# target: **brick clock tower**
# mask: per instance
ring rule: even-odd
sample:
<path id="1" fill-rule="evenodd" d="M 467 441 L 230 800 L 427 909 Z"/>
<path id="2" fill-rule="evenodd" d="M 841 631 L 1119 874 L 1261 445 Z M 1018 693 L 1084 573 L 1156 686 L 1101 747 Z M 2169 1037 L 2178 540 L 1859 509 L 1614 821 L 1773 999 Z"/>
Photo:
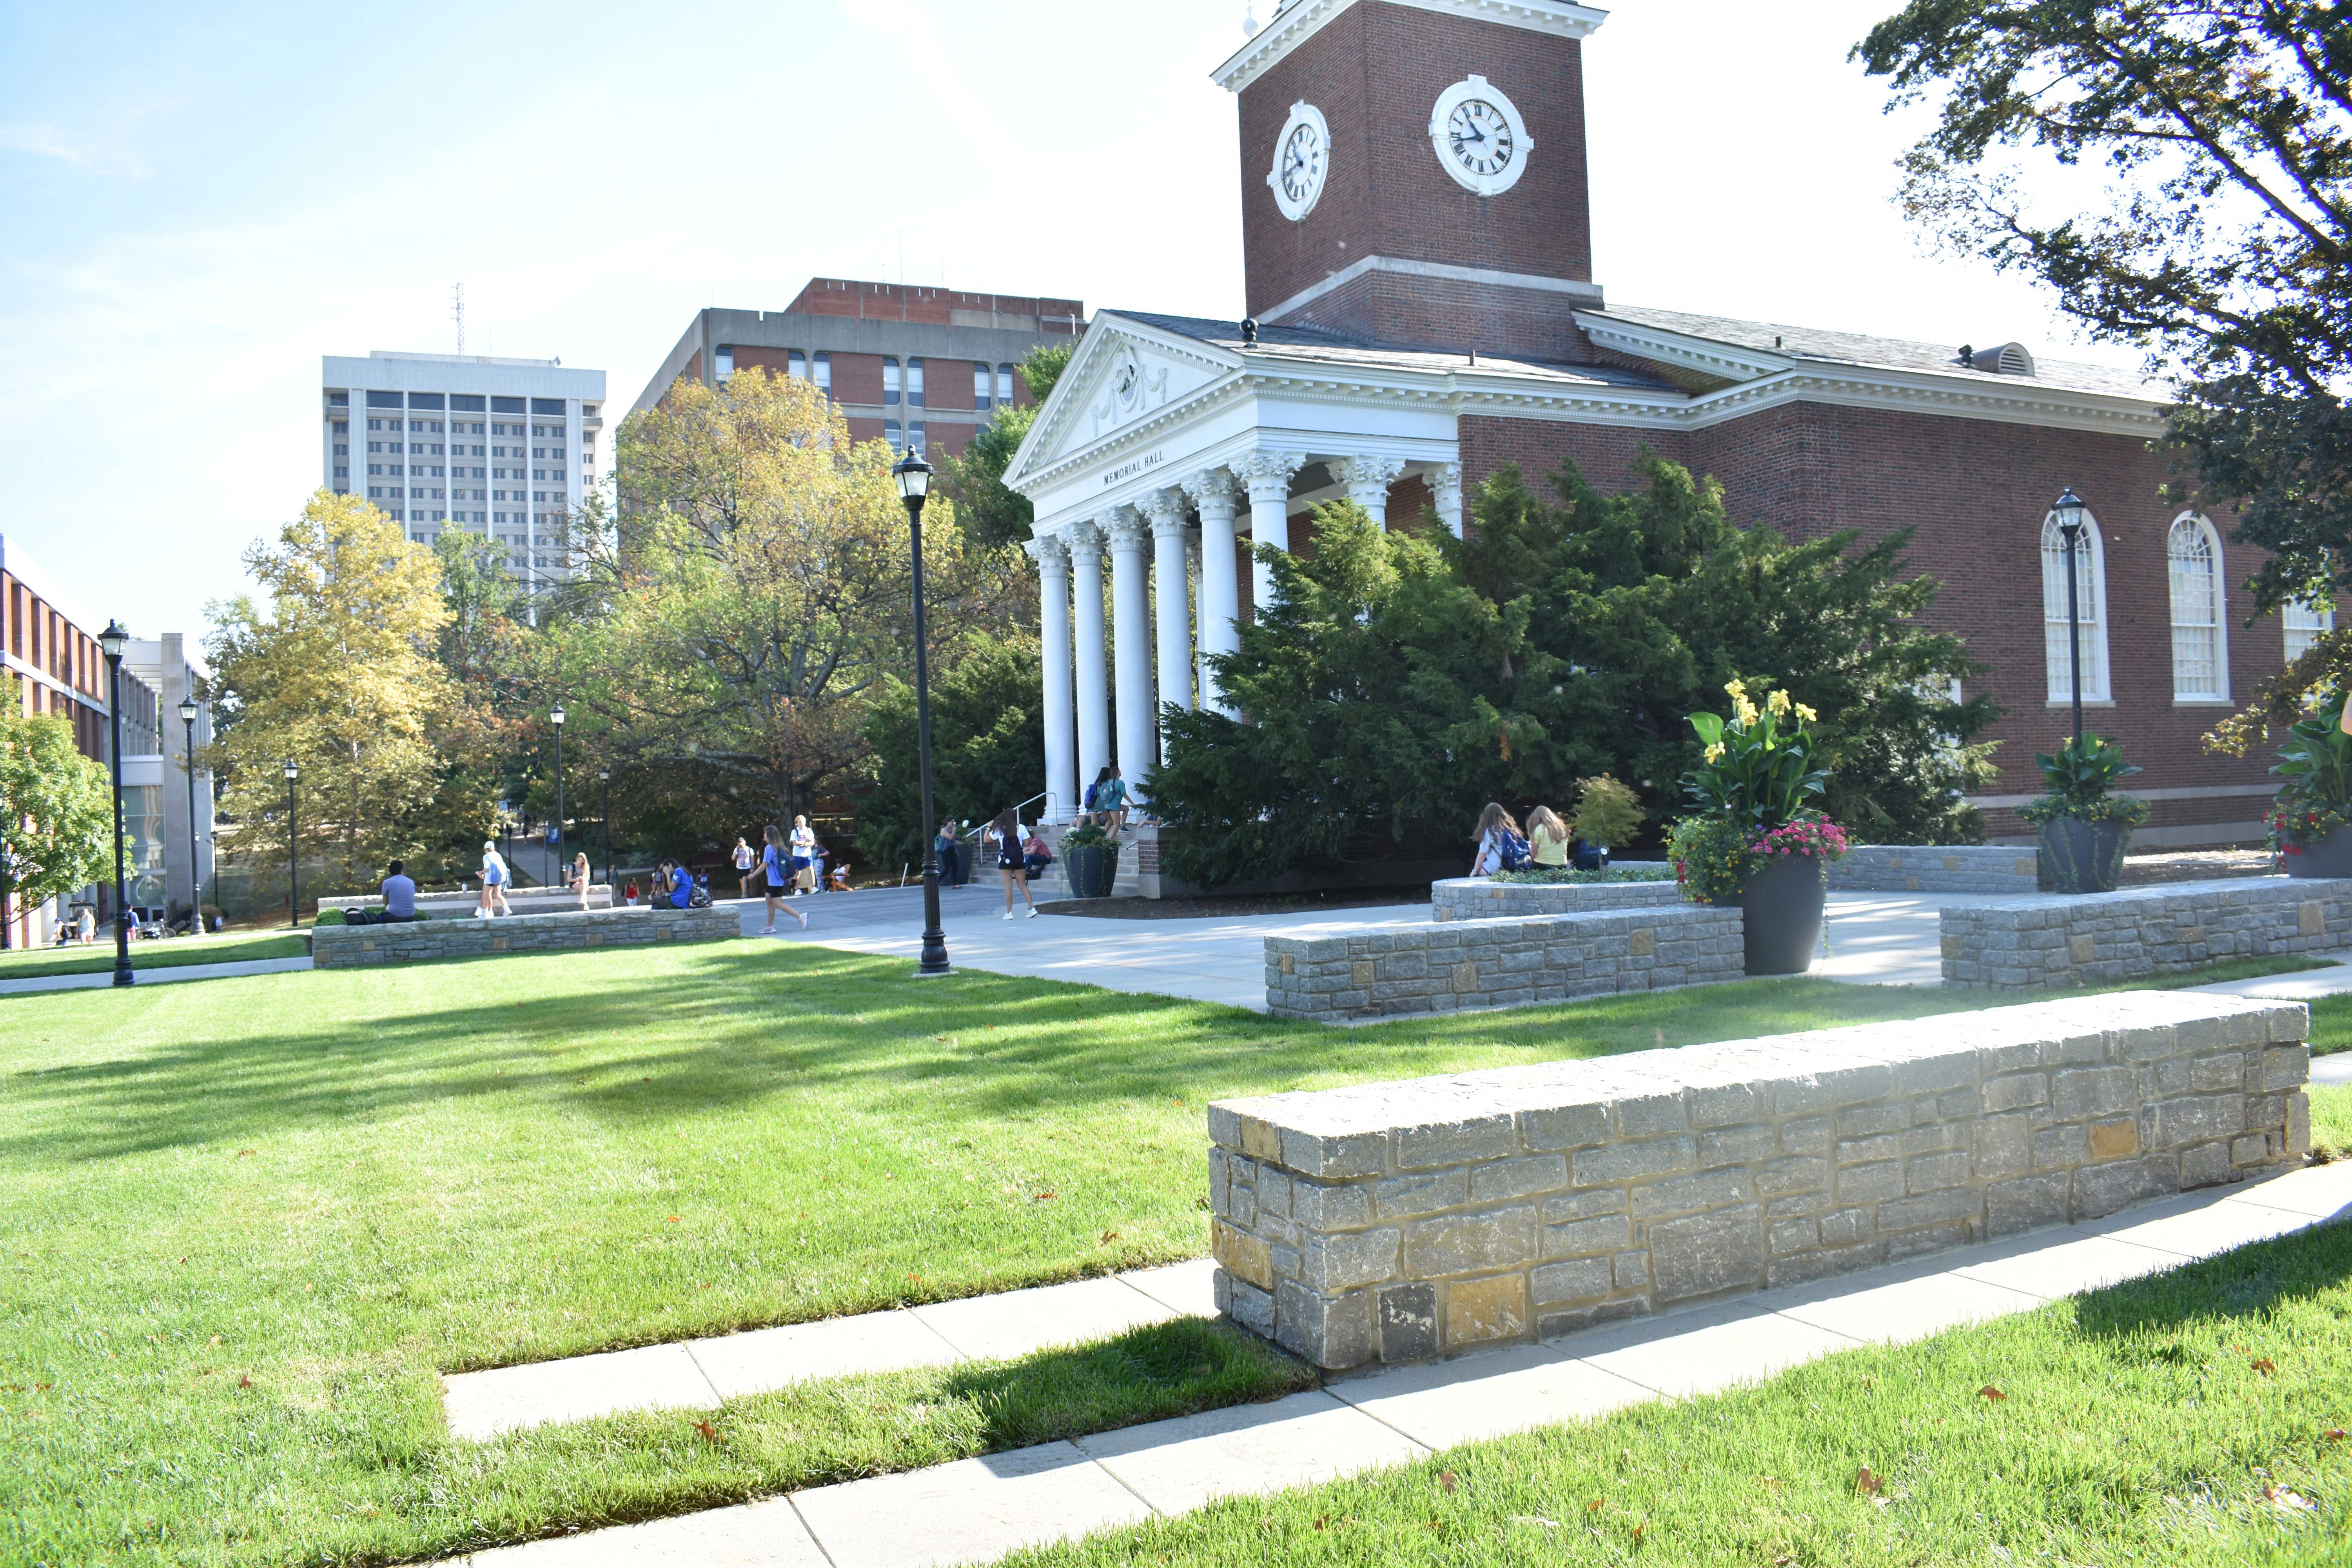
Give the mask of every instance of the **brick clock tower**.
<path id="1" fill-rule="evenodd" d="M 1590 357 L 1571 313 L 1602 302 L 1591 275 L 1580 40 L 1600 26 L 1607 13 L 1560 0 L 1288 0 L 1267 26 L 1217 72 L 1218 82 L 1238 94 L 1247 306 L 1266 325 L 1310 326 L 1367 341 L 1448 351 L 1507 348 L 1515 357 Z"/>

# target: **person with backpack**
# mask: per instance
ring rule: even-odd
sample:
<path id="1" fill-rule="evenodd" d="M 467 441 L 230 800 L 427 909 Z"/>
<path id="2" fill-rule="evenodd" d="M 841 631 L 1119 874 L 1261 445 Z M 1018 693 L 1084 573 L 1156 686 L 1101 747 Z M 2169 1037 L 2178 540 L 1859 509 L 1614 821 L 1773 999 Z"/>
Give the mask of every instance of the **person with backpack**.
<path id="1" fill-rule="evenodd" d="M 1489 877 L 1499 871 L 1517 870 L 1530 863 L 1530 850 L 1516 819 L 1501 804 L 1490 802 L 1481 814 L 1475 835 L 1475 857 L 1470 876 Z"/>
<path id="2" fill-rule="evenodd" d="M 992 840 L 1005 897 L 1004 921 L 1013 920 L 1013 895 L 1017 886 L 1031 919 L 1039 912 L 1028 890 L 1024 845 L 1016 808 L 1006 808 L 989 825 L 982 837 L 983 847 Z"/>
<path id="3" fill-rule="evenodd" d="M 1103 776 L 1096 787 L 1095 803 L 1097 813 L 1095 819 L 1114 838 L 1125 826 L 1128 805 L 1128 787 L 1118 766 L 1115 762 L 1104 769 Z"/>

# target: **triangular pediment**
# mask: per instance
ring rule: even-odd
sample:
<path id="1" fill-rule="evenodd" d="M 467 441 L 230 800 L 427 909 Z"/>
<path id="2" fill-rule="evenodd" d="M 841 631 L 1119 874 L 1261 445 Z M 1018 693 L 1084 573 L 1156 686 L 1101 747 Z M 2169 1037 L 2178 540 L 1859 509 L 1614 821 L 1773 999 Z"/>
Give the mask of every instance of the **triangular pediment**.
<path id="1" fill-rule="evenodd" d="M 1073 359 L 1045 404 L 1008 472 L 1007 484 L 1018 489 L 1022 481 L 1090 448 L 1115 441 L 1124 430 L 1149 422 L 1153 415 L 1182 402 L 1242 368 L 1239 356 L 1210 344 L 1105 312 L 1097 315 Z"/>

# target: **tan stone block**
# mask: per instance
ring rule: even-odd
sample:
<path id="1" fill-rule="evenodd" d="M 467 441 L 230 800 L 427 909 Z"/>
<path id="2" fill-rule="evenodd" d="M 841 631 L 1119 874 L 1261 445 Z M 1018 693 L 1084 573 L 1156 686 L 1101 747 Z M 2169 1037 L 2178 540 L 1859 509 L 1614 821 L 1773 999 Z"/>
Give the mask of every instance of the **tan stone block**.
<path id="1" fill-rule="evenodd" d="M 2084 934 L 2071 938 L 2069 943 L 2070 959 L 2075 964 L 2080 965 L 2091 963 L 2095 960 L 2095 944 L 2092 936 Z"/>
<path id="2" fill-rule="evenodd" d="M 1948 872 L 1958 872 L 1960 868 L 1960 863 L 1958 858 L 1954 856 L 1945 856 L 1942 860 L 1943 868 Z"/>
<path id="3" fill-rule="evenodd" d="M 1244 1115 L 1240 1118 L 1243 1152 L 1250 1158 L 1263 1162 L 1278 1163 L 1280 1157 L 1279 1132 L 1272 1124 L 1260 1118 Z"/>
<path id="4" fill-rule="evenodd" d="M 1477 971 L 1475 962 L 1466 961 L 1456 965 L 1452 972 L 1452 984 L 1455 993 L 1464 994 L 1477 990 Z"/>
<path id="5" fill-rule="evenodd" d="M 2038 857 L 2029 856 L 2020 858 L 2012 861 L 2011 869 L 2012 874 L 2020 876 L 2039 876 Z"/>
<path id="6" fill-rule="evenodd" d="M 502 952 L 509 950 L 509 940 L 502 936 L 493 938 L 491 943 L 492 951 Z"/>
<path id="7" fill-rule="evenodd" d="M 2304 901 L 2298 907 L 2300 934 L 2306 937 L 2322 935 L 2325 931 L 2325 918 L 2322 905 L 2316 901 Z"/>
<path id="8" fill-rule="evenodd" d="M 1655 932 L 1654 929 L 1643 928 L 1632 931 L 1629 938 L 1628 950 L 1630 955 L 1636 957 L 1654 956 L 1655 950 Z"/>
<path id="9" fill-rule="evenodd" d="M 2092 1123 L 2090 1130 L 2090 1157 L 2095 1162 L 2132 1156 L 2138 1152 L 2137 1125 L 2136 1119 L 2126 1118 Z"/>
<path id="10" fill-rule="evenodd" d="M 1452 1283 L 1446 1289 L 1445 1348 L 1450 1351 L 1482 1342 L 1521 1338 L 1527 1332 L 1528 1316 L 1525 1279 L 1519 1274 L 1511 1274 L 1478 1280 Z"/>
<path id="11" fill-rule="evenodd" d="M 1278 968 L 1280 973 L 1286 974 L 1292 974 L 1296 973 L 1295 956 L 1288 954 L 1285 954 L 1280 957 Z"/>
<path id="12" fill-rule="evenodd" d="M 1272 1289 L 1274 1281 L 1270 1250 L 1267 1241 L 1239 1230 L 1223 1219 L 1213 1222 L 1213 1256 L 1217 1263 L 1236 1278 L 1265 1289 Z"/>
<path id="13" fill-rule="evenodd" d="M 602 933 L 593 931 L 585 933 L 585 945 L 589 947 L 597 947 L 603 945 L 604 939 Z"/>
<path id="14" fill-rule="evenodd" d="M 1940 938 L 1940 956 L 1945 959 L 1957 960 L 1963 958 L 1967 952 L 1965 940 L 1958 935 L 1946 935 Z"/>
<path id="15" fill-rule="evenodd" d="M 1376 982 L 1375 964 L 1372 961 L 1358 961 L 1351 965 L 1351 977 L 1353 984 L 1359 987 L 1369 987 Z"/>

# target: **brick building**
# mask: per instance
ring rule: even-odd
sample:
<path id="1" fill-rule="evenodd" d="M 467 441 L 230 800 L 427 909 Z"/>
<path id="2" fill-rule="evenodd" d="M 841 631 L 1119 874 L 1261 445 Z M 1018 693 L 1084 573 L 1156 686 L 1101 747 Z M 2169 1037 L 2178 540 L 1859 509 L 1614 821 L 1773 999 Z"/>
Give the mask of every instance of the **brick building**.
<path id="1" fill-rule="evenodd" d="M 1198 656 L 1234 646 L 1234 626 L 1265 588 L 1247 566 L 1249 544 L 1307 545 L 1310 507 L 1342 495 L 1403 526 L 1432 513 L 1458 534 L 1465 490 L 1507 461 L 1538 478 L 1571 457 L 1602 488 L 1630 486 L 1629 459 L 1643 446 L 1722 480 L 1733 515 L 1799 535 L 1916 528 L 1909 559 L 1946 584 L 1930 619 L 1965 637 L 1998 704 L 2000 783 L 1981 800 L 1996 839 L 2029 836 L 2012 808 L 2040 791 L 2032 756 L 2062 742 L 2070 720 L 2063 553 L 2047 509 L 2070 486 L 2089 502 L 2094 524 L 2082 545 L 2084 691 L 2091 727 L 2125 737 L 2155 813 L 2138 843 L 2189 845 L 2255 838 L 2270 784 L 2263 763 L 2206 754 L 2199 737 L 2329 621 L 2304 611 L 2247 626 L 2249 554 L 2222 542 L 2228 522 L 2163 501 L 2164 391 L 2127 372 L 2039 357 L 2019 343 L 1932 344 L 1612 304 L 1591 276 L 1582 89 L 1583 48 L 1607 13 L 1562 0 L 1289 0 L 1214 76 L 1238 97 L 1248 321 L 1214 321 L 1127 310 L 1101 310 L 1007 476 L 1035 504 L 1045 645 L 1046 789 L 1060 818 L 1105 762 L 1141 779 L 1156 758 L 1155 702 L 1215 701 Z"/>
<path id="2" fill-rule="evenodd" d="M 856 440 L 884 439 L 934 455 L 957 455 L 998 407 L 1033 403 L 1014 367 L 1037 344 L 1068 341 L 1085 330 L 1084 306 L 1080 300 L 999 295 L 831 279 L 813 279 L 784 311 L 763 311 L 712 308 L 700 311 L 632 406 L 639 411 L 654 407 L 680 376 L 717 385 L 745 367 L 814 380 L 840 405 Z"/>

